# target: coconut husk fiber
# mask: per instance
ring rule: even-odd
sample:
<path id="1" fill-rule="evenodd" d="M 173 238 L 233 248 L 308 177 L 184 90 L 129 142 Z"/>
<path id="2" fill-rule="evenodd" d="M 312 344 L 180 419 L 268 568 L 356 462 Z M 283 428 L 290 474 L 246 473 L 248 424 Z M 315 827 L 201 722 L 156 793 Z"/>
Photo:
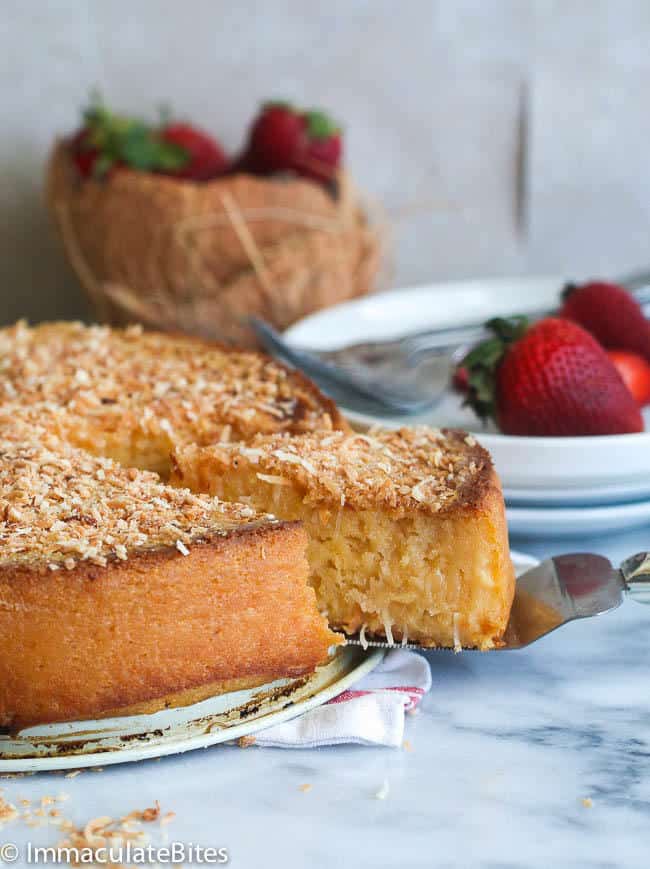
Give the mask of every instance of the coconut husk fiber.
<path id="1" fill-rule="evenodd" d="M 375 288 L 382 263 L 383 230 L 369 221 L 356 189 L 345 174 L 340 175 L 336 198 L 316 183 L 294 177 L 261 178 L 243 173 L 200 183 L 126 169 L 114 171 L 106 180 L 81 179 L 64 143 L 55 145 L 47 171 L 47 200 L 62 238 L 68 260 L 91 299 L 100 320 L 117 326 L 137 320 L 153 328 L 186 332 L 251 347 L 256 341 L 247 324 L 247 316 L 258 315 L 282 329 L 311 312 L 366 294 Z"/>

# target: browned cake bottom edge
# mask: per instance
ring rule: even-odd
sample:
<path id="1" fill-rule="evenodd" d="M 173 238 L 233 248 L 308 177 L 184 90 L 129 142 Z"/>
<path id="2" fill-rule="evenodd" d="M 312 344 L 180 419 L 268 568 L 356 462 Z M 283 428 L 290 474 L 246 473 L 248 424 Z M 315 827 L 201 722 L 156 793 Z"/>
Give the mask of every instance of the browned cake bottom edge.
<path id="1" fill-rule="evenodd" d="M 108 567 L 47 573 L 0 571 L 0 726 L 14 730 L 33 724 L 143 713 L 171 706 L 189 705 L 214 694 L 251 687 L 282 678 L 299 678 L 328 660 L 330 647 L 340 641 L 317 610 L 314 592 L 307 584 L 304 529 L 292 523 L 259 528 L 191 547 L 187 557 L 175 551 L 148 553 Z"/>

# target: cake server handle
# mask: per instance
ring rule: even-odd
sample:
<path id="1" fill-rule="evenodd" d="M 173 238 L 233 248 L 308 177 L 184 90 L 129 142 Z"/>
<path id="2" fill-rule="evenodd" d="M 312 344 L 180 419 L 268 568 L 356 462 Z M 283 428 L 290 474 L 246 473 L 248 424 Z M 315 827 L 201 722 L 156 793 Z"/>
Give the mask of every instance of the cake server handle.
<path id="1" fill-rule="evenodd" d="M 628 595 L 634 600 L 640 603 L 646 604 L 650 604 L 650 552 L 641 552 L 626 559 L 622 562 L 620 569 L 626 588 Z"/>

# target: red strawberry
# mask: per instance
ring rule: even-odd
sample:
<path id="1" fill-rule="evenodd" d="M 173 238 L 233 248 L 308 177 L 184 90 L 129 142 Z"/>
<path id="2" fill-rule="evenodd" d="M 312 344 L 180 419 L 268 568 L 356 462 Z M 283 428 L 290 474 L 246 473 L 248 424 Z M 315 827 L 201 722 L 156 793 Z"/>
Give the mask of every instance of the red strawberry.
<path id="1" fill-rule="evenodd" d="M 468 368 L 470 388 L 467 401 L 481 417 L 493 416 L 503 433 L 528 436 L 573 436 L 617 434 L 643 431 L 643 422 L 639 408 L 606 353 L 593 336 L 576 324 L 564 319 L 546 318 L 529 327 L 524 317 L 509 320 L 495 319 L 487 324 L 495 335 L 471 350 L 461 364 Z"/>
<path id="2" fill-rule="evenodd" d="M 82 127 L 77 132 L 70 140 L 70 146 L 73 160 L 80 174 L 83 178 L 87 178 L 93 174 L 94 167 L 99 155 L 99 150 L 90 143 L 91 133 L 87 127 Z"/>
<path id="3" fill-rule="evenodd" d="M 307 144 L 306 127 L 304 117 L 287 103 L 273 102 L 264 105 L 262 110 L 254 122 L 250 130 L 248 143 L 240 164 L 243 169 L 264 174 L 294 169 L 297 156 L 305 151 Z"/>
<path id="4" fill-rule="evenodd" d="M 643 406 L 650 403 L 650 364 L 642 356 L 622 350 L 611 350 L 606 353 L 617 369 L 625 384 L 639 405 Z"/>
<path id="5" fill-rule="evenodd" d="M 206 180 L 224 174 L 228 167 L 228 160 L 222 148 L 210 135 L 190 124 L 181 122 L 166 125 L 161 132 L 162 141 L 178 146 L 186 152 L 187 160 L 184 165 L 166 170 L 167 174 L 171 174 L 177 177 L 198 180 Z"/>
<path id="6" fill-rule="evenodd" d="M 334 179 L 342 157 L 343 144 L 340 129 L 326 114 L 318 110 L 301 111 L 284 102 L 266 103 L 252 126 L 244 153 L 234 166 L 235 171 L 247 171 L 260 174 L 270 174 L 276 172 L 291 171 L 320 182 L 328 183 Z"/>
<path id="7" fill-rule="evenodd" d="M 453 370 L 451 384 L 454 391 L 461 394 L 467 393 L 469 386 L 469 373 L 466 367 L 461 364 Z"/>
<path id="8" fill-rule="evenodd" d="M 343 146 L 340 128 L 323 112 L 316 110 L 311 110 L 305 114 L 305 118 L 308 141 L 305 151 L 298 154 L 294 166 L 299 173 L 318 181 L 327 182 L 334 178 L 341 162 Z"/>
<path id="9" fill-rule="evenodd" d="M 643 313 L 642 309 L 632 295 L 622 287 L 615 284 L 594 281 L 581 285 L 568 285 L 563 292 L 564 303 L 559 312 L 559 316 L 578 323 L 594 335 L 603 347 L 624 349 L 638 354 L 650 361 L 650 326 Z"/>
<path id="10" fill-rule="evenodd" d="M 116 114 L 105 107 L 98 98 L 83 113 L 83 127 L 70 139 L 71 156 L 82 178 L 94 177 L 98 179 L 107 176 L 116 168 L 124 166 L 143 171 L 172 171 L 185 166 L 189 157 L 188 151 L 174 142 L 164 141 L 158 129 L 139 119 Z"/>

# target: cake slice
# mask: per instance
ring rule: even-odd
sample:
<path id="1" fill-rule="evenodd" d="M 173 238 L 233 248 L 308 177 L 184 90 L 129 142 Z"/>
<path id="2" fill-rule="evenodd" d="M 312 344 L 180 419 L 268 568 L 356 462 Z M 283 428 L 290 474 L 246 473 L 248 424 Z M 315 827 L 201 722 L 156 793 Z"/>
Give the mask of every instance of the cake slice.
<path id="1" fill-rule="evenodd" d="M 64 440 L 97 455 L 113 458 L 123 464 L 168 474 L 170 450 L 176 445 L 190 443 L 208 444 L 221 439 L 245 440 L 257 433 L 300 432 L 349 428 L 336 407 L 311 381 L 261 353 L 239 351 L 187 336 L 145 332 L 138 326 L 121 329 L 70 322 L 45 323 L 32 328 L 22 322 L 0 330 L 0 406 L 16 411 L 35 406 L 41 419 Z"/>
<path id="2" fill-rule="evenodd" d="M 327 660 L 329 647 L 340 641 L 317 610 L 315 595 L 307 583 L 306 536 L 301 526 L 256 513 L 250 506 L 226 503 L 161 484 L 154 474 L 125 468 L 70 447 L 38 430 L 30 442 L 23 427 L 7 427 L 0 443 L 0 726 L 13 729 L 34 723 L 103 716 L 116 711 L 147 711 L 196 701 L 214 693 L 257 685 L 282 677 L 299 677 Z"/>
<path id="3" fill-rule="evenodd" d="M 464 432 L 408 429 L 364 435 L 341 432 L 310 433 L 294 437 L 260 436 L 247 443 L 181 447 L 174 456 L 171 483 L 272 512 L 286 521 L 302 520 L 309 535 L 308 557 L 315 594 L 332 627 L 398 641 L 416 641 L 425 646 L 492 648 L 498 644 L 506 627 L 514 592 L 514 575 L 509 555 L 503 496 L 488 453 Z"/>

